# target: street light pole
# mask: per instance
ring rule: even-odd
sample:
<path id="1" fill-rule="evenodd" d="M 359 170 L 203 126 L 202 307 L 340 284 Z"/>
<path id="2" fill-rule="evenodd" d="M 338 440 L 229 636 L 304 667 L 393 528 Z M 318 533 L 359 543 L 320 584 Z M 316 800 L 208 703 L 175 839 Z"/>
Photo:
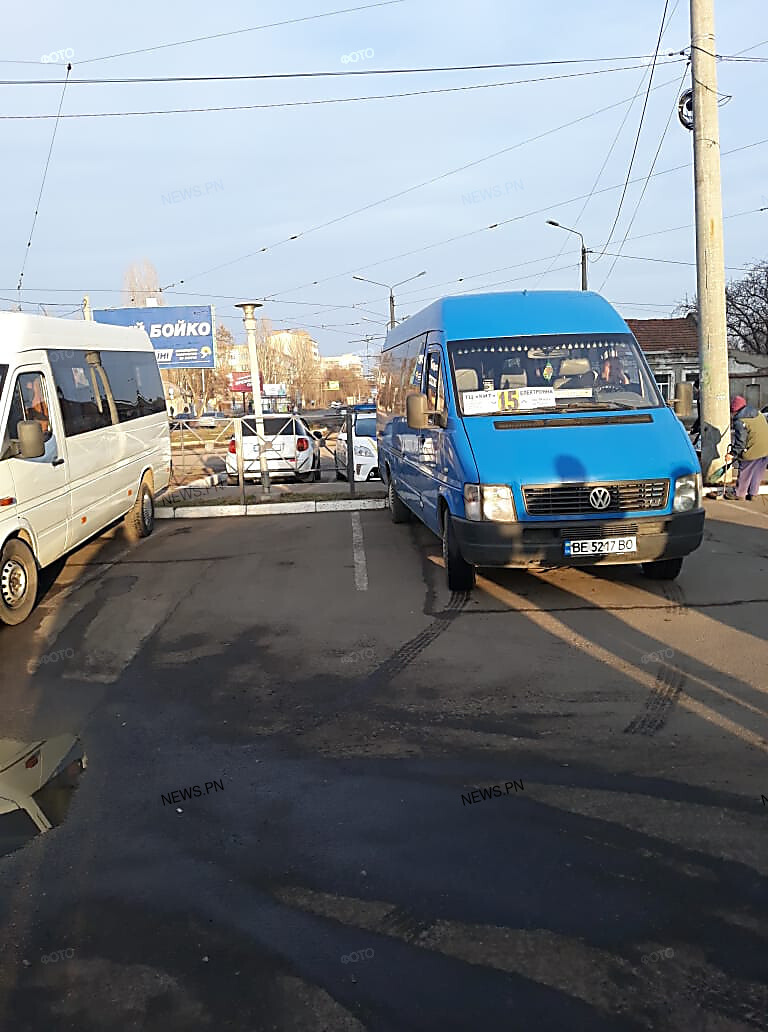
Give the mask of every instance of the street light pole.
<path id="1" fill-rule="evenodd" d="M 390 322 L 390 329 L 394 329 L 396 324 L 395 311 L 394 288 L 410 282 L 426 274 L 426 269 L 418 274 L 391 286 L 377 281 L 372 281 L 366 278 L 355 275 L 352 278 L 359 281 L 370 283 L 374 285 L 381 286 L 389 290 Z"/>
<path id="2" fill-rule="evenodd" d="M 722 202 L 715 46 L 714 0 L 691 0 L 691 62 L 693 86 L 693 117 L 698 317 L 700 372 L 700 417 L 702 433 L 701 465 L 705 483 L 714 467 L 722 467 L 729 442 L 730 416 Z"/>
<path id="3" fill-rule="evenodd" d="M 235 305 L 242 310 L 247 337 L 251 370 L 252 397 L 259 451 L 259 460 L 262 490 L 263 495 L 270 495 L 270 482 L 266 454 L 264 425 L 258 359 L 256 343 L 256 328 L 255 309 L 264 306 L 259 302 L 246 302 Z"/>
<path id="4" fill-rule="evenodd" d="M 581 241 L 581 290 L 584 291 L 588 290 L 587 277 L 587 257 L 588 251 L 585 244 L 583 235 L 579 231 L 564 226 L 553 220 L 547 220 L 547 224 L 579 236 Z"/>

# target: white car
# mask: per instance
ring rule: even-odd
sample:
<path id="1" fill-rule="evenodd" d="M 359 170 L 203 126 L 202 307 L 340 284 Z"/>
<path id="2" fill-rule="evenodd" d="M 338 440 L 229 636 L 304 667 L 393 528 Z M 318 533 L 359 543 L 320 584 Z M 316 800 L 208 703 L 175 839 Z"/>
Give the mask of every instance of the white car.
<path id="1" fill-rule="evenodd" d="M 380 478 L 378 462 L 378 447 L 376 435 L 376 414 L 374 409 L 367 407 L 352 411 L 352 437 L 354 472 L 355 481 L 366 481 Z M 346 427 L 342 426 L 337 436 L 335 455 L 336 478 L 342 479 L 347 477 L 348 465 L 348 457 Z"/>
<path id="2" fill-rule="evenodd" d="M 264 423 L 267 469 L 270 477 L 294 476 L 299 482 L 320 481 L 320 431 L 312 432 L 299 416 L 289 415 L 264 415 Z M 243 471 L 245 480 L 260 480 L 260 456 L 255 417 L 250 416 L 243 420 Z M 234 435 L 230 440 L 226 460 L 226 473 L 229 484 L 238 484 L 236 443 Z"/>

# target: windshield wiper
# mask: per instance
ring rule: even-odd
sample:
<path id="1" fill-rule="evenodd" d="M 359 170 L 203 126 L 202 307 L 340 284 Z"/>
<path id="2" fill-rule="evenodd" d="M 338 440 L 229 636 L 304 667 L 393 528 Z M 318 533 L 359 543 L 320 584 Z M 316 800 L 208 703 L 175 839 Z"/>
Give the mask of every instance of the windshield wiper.
<path id="1" fill-rule="evenodd" d="M 558 407 L 558 411 L 588 411 L 595 412 L 608 409 L 621 410 L 632 410 L 635 406 L 630 406 L 624 403 L 602 400 L 598 403 L 584 404 L 568 404 Z"/>

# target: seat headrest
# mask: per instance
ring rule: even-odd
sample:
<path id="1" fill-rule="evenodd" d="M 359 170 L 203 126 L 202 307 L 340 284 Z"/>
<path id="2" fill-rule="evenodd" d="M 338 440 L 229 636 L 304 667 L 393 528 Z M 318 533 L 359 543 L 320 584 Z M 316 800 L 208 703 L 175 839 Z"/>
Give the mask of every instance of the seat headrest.
<path id="1" fill-rule="evenodd" d="M 457 369 L 455 374 L 456 378 L 457 389 L 461 392 L 468 391 L 477 391 L 479 382 L 476 370 L 472 369 Z"/>

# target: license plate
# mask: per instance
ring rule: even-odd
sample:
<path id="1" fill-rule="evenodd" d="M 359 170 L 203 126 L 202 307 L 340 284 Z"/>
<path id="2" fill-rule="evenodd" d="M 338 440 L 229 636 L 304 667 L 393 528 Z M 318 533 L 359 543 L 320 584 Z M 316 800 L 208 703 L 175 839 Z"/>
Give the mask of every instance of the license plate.
<path id="1" fill-rule="evenodd" d="M 636 536 L 628 536 L 600 539 L 573 540 L 564 542 L 564 556 L 615 554 L 624 554 L 637 552 Z"/>

